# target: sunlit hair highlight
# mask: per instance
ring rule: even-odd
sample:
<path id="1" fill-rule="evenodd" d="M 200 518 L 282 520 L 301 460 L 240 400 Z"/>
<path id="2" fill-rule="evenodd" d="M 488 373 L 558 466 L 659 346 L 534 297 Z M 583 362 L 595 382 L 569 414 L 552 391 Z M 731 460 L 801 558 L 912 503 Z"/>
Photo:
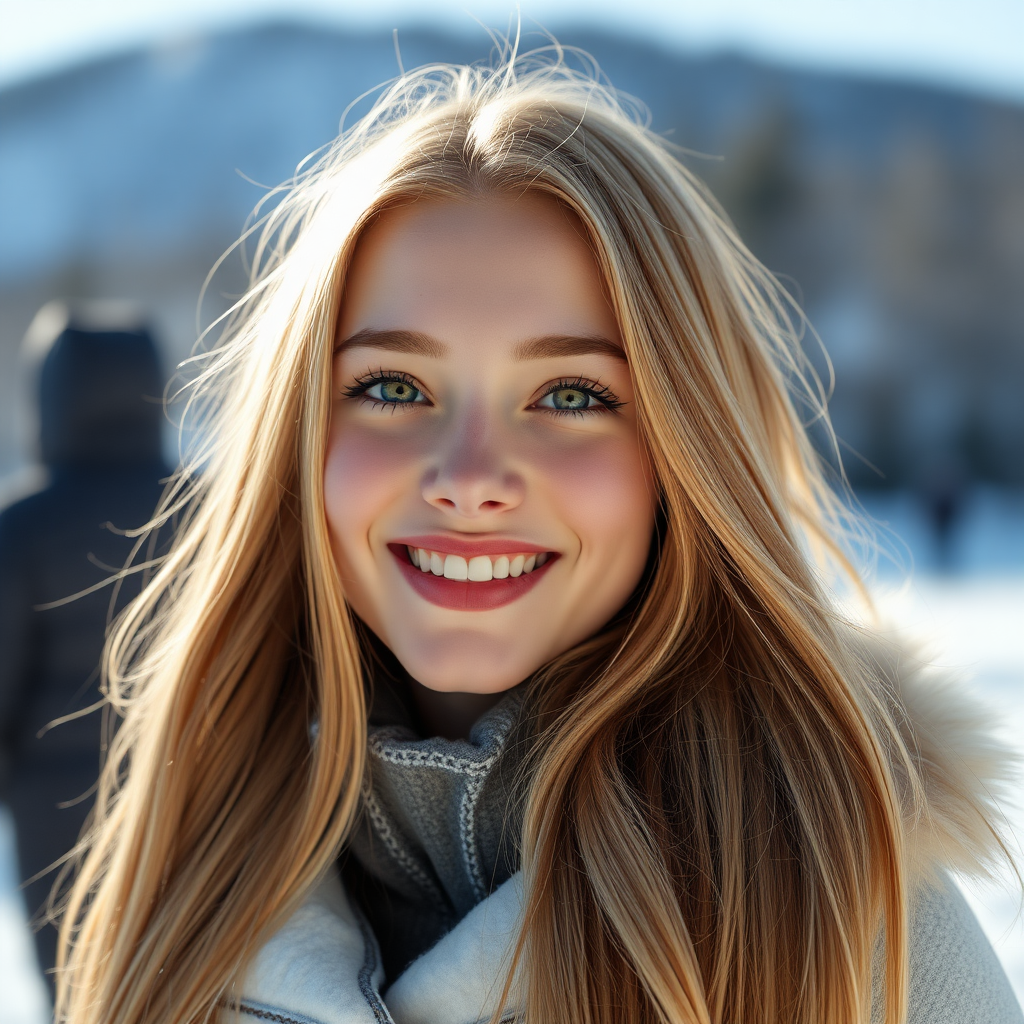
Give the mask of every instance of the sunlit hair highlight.
<path id="1" fill-rule="evenodd" d="M 873 951 L 883 926 L 885 1024 L 904 1021 L 908 999 L 906 822 L 922 811 L 916 773 L 850 628 L 838 618 L 820 580 L 825 561 L 842 561 L 843 506 L 828 486 L 797 409 L 826 420 L 820 390 L 799 345 L 800 313 L 744 247 L 710 196 L 633 106 L 589 74 L 571 72 L 557 50 L 486 67 L 425 67 L 400 78 L 368 114 L 269 201 L 256 227 L 251 289 L 230 313 L 197 381 L 198 443 L 161 513 L 181 517 L 175 548 L 109 640 L 105 669 L 111 704 L 124 714 L 101 780 L 94 822 L 64 919 L 58 1012 L 74 1024 L 204 1021 L 233 998 L 242 967 L 336 859 L 356 812 L 365 754 L 364 660 L 331 555 L 322 492 L 334 335 L 348 264 L 363 227 L 395 205 L 543 193 L 573 213 L 588 235 L 617 317 L 634 379 L 640 423 L 662 493 L 656 558 L 643 591 L 604 632 L 558 658 L 530 683 L 536 731 L 521 849 L 528 903 L 506 995 L 530 1021 L 575 1024 L 821 1024 L 869 1020 Z"/>

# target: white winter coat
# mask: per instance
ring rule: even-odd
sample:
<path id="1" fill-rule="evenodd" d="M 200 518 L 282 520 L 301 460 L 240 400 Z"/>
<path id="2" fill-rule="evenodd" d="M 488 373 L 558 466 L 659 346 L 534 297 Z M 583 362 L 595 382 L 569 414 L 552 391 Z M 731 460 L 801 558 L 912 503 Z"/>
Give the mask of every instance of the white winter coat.
<path id="1" fill-rule="evenodd" d="M 1024 1018 L 999 962 L 947 871 L 980 872 L 989 857 L 993 839 L 984 822 L 993 791 L 1007 780 L 1007 754 L 991 738 L 988 721 L 972 700 L 950 682 L 907 656 L 879 648 L 873 652 L 884 691 L 892 695 L 907 745 L 915 752 L 926 787 L 929 812 L 913 831 L 916 889 L 911 926 L 911 1024 L 1024 1024 Z M 412 964 L 384 991 L 378 947 L 370 928 L 346 894 L 337 873 L 332 871 L 262 948 L 241 982 L 241 1024 L 263 1021 L 279 1024 L 468 1024 L 489 1020 L 501 991 L 504 964 L 517 931 L 522 902 L 522 879 L 517 873 L 469 911 L 447 935 Z M 235 1011 L 223 1011 L 222 1021 L 229 1022 Z"/>

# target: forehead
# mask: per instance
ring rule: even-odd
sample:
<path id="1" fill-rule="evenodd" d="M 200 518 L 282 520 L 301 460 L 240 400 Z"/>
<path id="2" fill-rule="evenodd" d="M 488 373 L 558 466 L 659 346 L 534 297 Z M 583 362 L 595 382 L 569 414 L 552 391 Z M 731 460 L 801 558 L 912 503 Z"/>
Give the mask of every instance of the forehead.
<path id="1" fill-rule="evenodd" d="M 536 194 L 513 198 L 489 197 L 465 201 L 425 201 L 386 211 L 360 238 L 347 278 L 338 333 L 343 339 L 365 329 L 404 329 L 428 333 L 454 343 L 474 337 L 502 338 L 510 343 L 551 333 L 603 335 L 618 344 L 618 331 L 594 255 L 575 216 L 554 200 Z"/>

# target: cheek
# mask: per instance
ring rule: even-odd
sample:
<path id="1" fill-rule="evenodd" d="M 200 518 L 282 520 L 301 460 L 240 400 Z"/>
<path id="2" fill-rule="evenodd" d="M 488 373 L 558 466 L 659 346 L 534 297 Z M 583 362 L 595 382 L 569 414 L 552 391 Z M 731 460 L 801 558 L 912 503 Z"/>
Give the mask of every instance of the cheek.
<path id="1" fill-rule="evenodd" d="M 656 491 L 647 462 L 635 438 L 601 437 L 561 449 L 552 446 L 539 455 L 543 476 L 553 505 L 559 509 L 560 517 L 579 536 L 584 557 L 599 555 L 609 566 L 621 560 L 645 559 L 653 526 Z"/>
<path id="2" fill-rule="evenodd" d="M 347 424 L 331 427 L 324 472 L 325 510 L 337 557 L 349 562 L 365 549 L 372 526 L 401 496 L 407 468 L 413 462 L 413 456 L 403 451 L 403 446 L 391 438 Z"/>

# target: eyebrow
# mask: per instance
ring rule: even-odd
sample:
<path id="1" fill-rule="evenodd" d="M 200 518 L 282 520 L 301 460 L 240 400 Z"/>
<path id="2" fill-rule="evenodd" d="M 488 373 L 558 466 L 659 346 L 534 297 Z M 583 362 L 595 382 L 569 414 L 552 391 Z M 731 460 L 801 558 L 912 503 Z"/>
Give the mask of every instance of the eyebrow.
<path id="1" fill-rule="evenodd" d="M 608 355 L 625 361 L 626 355 L 622 348 L 603 338 L 591 336 L 551 335 L 519 342 L 513 347 L 513 360 L 524 361 L 535 359 L 586 354 L 597 354 Z"/>
<path id="2" fill-rule="evenodd" d="M 623 349 L 605 338 L 595 336 L 549 335 L 517 342 L 513 348 L 513 360 L 519 362 L 537 359 L 599 353 L 622 360 L 626 359 Z M 383 330 L 366 328 L 344 340 L 338 345 L 336 351 L 351 347 L 367 347 L 426 356 L 441 359 L 449 353 L 448 346 L 434 337 L 421 332 L 396 329 Z"/>
<path id="3" fill-rule="evenodd" d="M 438 340 L 424 333 L 405 330 L 384 330 L 365 328 L 339 343 L 335 351 L 339 352 L 344 349 L 354 347 L 367 347 L 427 356 L 440 359 L 448 353 L 448 347 Z"/>

